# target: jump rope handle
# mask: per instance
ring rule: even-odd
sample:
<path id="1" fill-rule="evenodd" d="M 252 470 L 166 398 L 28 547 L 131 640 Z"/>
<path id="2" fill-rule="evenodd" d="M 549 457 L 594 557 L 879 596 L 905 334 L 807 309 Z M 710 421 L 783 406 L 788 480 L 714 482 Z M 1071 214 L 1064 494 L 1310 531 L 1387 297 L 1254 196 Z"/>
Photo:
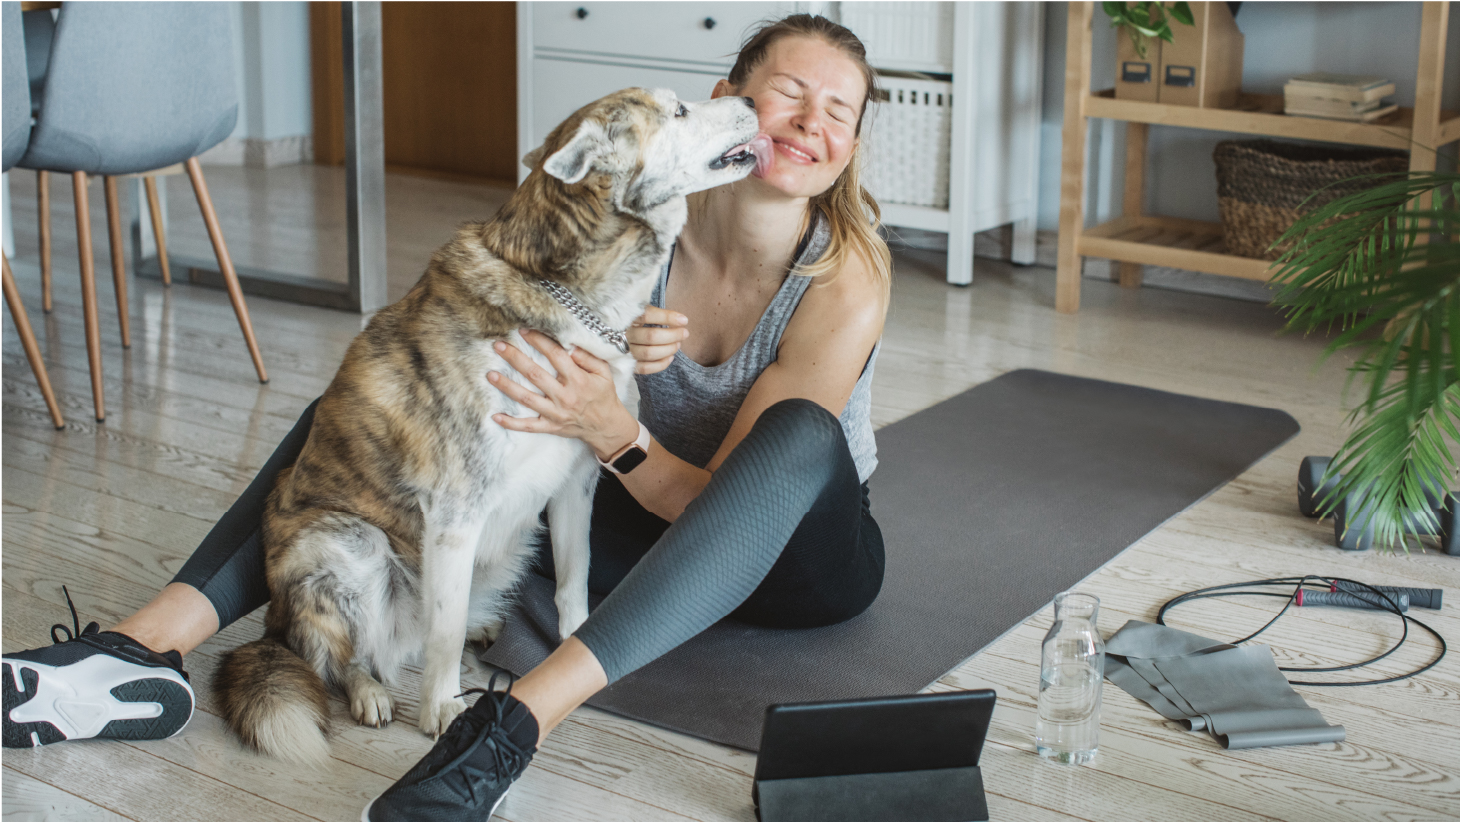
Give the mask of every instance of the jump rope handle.
<path id="1" fill-rule="evenodd" d="M 1373 588 L 1386 593 L 1404 595 L 1408 597 L 1409 604 L 1415 607 L 1439 610 L 1442 604 L 1443 589 L 1428 589 L 1388 586 L 1372 586 Z M 1372 597 L 1372 593 L 1362 586 L 1344 582 L 1336 582 L 1334 590 L 1357 594 L 1366 594 Z"/>
<path id="2" fill-rule="evenodd" d="M 1370 609 L 1392 611 L 1391 605 L 1373 593 L 1350 593 L 1343 591 L 1324 592 L 1326 591 L 1300 590 L 1294 595 L 1293 604 L 1298 607 L 1319 606 L 1328 606 Z M 1407 612 L 1409 605 L 1408 595 L 1389 593 L 1389 597 L 1397 605 L 1400 612 Z"/>

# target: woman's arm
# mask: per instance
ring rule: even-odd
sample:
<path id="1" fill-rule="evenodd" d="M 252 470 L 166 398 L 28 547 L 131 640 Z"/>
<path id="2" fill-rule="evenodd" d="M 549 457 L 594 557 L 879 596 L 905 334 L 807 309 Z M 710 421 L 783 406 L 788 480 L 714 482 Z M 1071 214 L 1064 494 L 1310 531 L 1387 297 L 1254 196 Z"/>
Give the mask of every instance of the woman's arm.
<path id="1" fill-rule="evenodd" d="M 509 365 L 543 393 L 535 391 L 496 372 L 488 372 L 489 381 L 511 398 L 539 414 L 535 417 L 513 417 L 499 413 L 492 418 L 509 430 L 551 434 L 581 439 L 604 461 L 638 436 L 638 423 L 618 398 L 608 364 L 579 348 L 569 352 L 549 336 L 526 328 L 521 336 L 548 359 L 557 373 L 556 377 L 518 349 L 505 343 L 496 343 L 496 349 Z M 620 476 L 627 489 L 645 508 L 672 523 L 707 484 L 711 474 L 672 455 L 656 441 L 650 441 L 647 459 L 630 473 Z"/>
<path id="2" fill-rule="evenodd" d="M 840 416 L 881 333 L 888 308 L 882 286 L 874 281 L 870 268 L 854 258 L 828 281 L 822 281 L 826 274 L 813 281 L 795 311 L 782 336 L 775 360 L 763 371 L 752 386 L 722 444 L 706 466 L 713 472 L 750 431 L 763 411 L 785 398 L 811 399 L 835 415 Z"/>

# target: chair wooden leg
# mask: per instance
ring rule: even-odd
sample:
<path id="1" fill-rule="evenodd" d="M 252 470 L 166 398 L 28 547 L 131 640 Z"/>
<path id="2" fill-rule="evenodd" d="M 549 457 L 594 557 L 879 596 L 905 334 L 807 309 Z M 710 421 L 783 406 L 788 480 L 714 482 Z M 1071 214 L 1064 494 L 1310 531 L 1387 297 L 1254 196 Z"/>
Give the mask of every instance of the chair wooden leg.
<path id="1" fill-rule="evenodd" d="M 96 416 L 97 422 L 104 422 L 105 416 L 102 376 L 101 349 L 92 241 L 89 219 L 89 200 L 87 190 L 87 177 L 85 172 L 74 172 L 72 176 L 77 224 L 78 250 L 80 263 L 86 343 L 89 361 Z"/>
<path id="2" fill-rule="evenodd" d="M 49 171 L 37 171 L 37 190 L 39 234 L 42 286 L 42 308 L 44 313 L 50 313 L 53 307 L 51 281 L 52 272 L 51 261 L 51 228 Z"/>
<path id="3" fill-rule="evenodd" d="M 162 279 L 164 286 L 170 286 L 171 280 L 162 215 L 157 189 L 155 176 L 144 176 L 143 181 L 146 192 L 161 272 Z"/>
<path id="4" fill-rule="evenodd" d="M 266 383 L 268 379 L 251 324 L 241 288 L 225 244 L 198 160 L 194 157 L 187 160 L 185 166 L 196 196 L 226 284 L 227 290 L 260 381 Z"/>
<path id="5" fill-rule="evenodd" d="M 0 262 L 3 262 L 3 292 L 26 354 L 34 373 L 56 428 L 63 429 L 65 424 L 51 385 L 37 342 L 23 305 L 7 259 L 0 255 Z"/>
<path id="6" fill-rule="evenodd" d="M 130 348 L 130 336 L 128 302 L 125 262 L 120 217 L 120 208 L 117 182 L 114 176 L 104 176 L 103 181 L 108 218 L 108 229 L 111 261 L 122 344 L 123 348 Z"/>

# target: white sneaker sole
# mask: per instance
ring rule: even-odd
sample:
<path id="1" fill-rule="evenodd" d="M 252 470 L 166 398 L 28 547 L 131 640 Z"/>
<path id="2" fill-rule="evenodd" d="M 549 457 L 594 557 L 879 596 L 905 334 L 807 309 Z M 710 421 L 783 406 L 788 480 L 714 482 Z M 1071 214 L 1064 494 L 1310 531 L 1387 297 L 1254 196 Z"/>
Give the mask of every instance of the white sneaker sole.
<path id="1" fill-rule="evenodd" d="M 174 670 L 136 665 L 102 652 L 75 663 L 60 667 L 13 658 L 4 659 L 2 668 L 4 701 L 3 738 L 4 747 L 33 747 L 60 741 L 100 737 L 133 740 L 166 738 L 180 732 L 190 719 L 194 709 L 194 693 L 184 678 Z"/>

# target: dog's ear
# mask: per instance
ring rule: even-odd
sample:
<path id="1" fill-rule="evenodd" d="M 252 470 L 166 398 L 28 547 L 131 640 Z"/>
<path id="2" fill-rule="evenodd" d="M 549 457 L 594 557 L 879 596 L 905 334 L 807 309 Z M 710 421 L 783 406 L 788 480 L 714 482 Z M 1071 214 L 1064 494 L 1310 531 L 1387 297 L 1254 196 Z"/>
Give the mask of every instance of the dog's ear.
<path id="1" fill-rule="evenodd" d="M 533 149 L 523 156 L 522 161 L 523 165 L 529 169 L 535 169 L 539 164 L 542 158 L 544 147 L 540 146 Z"/>
<path id="2" fill-rule="evenodd" d="M 547 158 L 542 165 L 543 170 L 550 175 L 568 184 L 578 183 L 586 176 L 595 159 L 610 150 L 610 144 L 605 131 L 600 123 L 586 119 L 579 127 L 573 138 L 562 148 Z"/>

